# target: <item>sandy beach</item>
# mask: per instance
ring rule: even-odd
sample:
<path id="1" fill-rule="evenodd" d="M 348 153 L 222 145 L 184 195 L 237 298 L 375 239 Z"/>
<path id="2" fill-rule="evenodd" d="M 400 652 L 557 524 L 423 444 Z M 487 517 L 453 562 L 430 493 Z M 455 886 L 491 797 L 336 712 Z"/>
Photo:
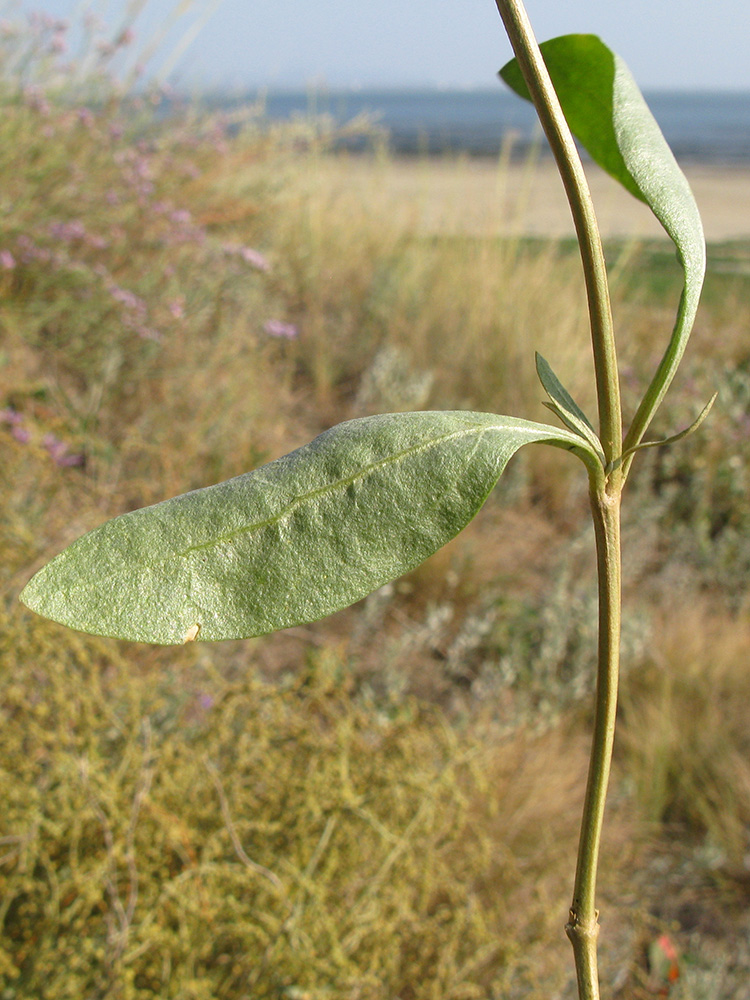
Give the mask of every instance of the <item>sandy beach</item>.
<path id="1" fill-rule="evenodd" d="M 411 223 L 419 232 L 440 234 L 573 236 L 573 228 L 565 195 L 553 162 L 548 158 L 529 164 L 508 164 L 500 166 L 496 161 L 479 159 L 387 159 L 381 162 L 362 158 L 327 161 L 333 183 L 341 190 L 377 192 L 379 197 L 393 202 L 389 210 L 409 213 Z M 693 190 L 701 212 L 708 242 L 750 238 L 750 168 L 687 164 L 683 168 Z M 653 238 L 665 235 L 650 211 L 595 166 L 588 164 L 586 169 L 603 237 Z"/>

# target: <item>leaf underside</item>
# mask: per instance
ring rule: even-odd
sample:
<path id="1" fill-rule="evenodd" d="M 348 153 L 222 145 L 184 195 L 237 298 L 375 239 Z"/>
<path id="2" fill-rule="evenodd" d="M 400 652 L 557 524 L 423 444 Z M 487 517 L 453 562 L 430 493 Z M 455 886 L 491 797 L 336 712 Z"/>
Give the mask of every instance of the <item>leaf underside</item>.
<path id="1" fill-rule="evenodd" d="M 372 416 L 338 425 L 297 451 L 237 478 L 116 517 L 78 539 L 32 577 L 20 597 L 29 608 L 53 620 L 88 633 L 168 645 L 191 639 L 212 640 L 250 637 L 318 619 L 347 606 L 419 564 L 457 534 L 475 516 L 514 452 L 526 443 L 544 441 L 579 453 L 588 448 L 579 436 L 562 429 L 508 417 L 468 412 L 424 412 Z"/>
<path id="2" fill-rule="evenodd" d="M 685 277 L 684 288 L 673 333 L 661 362 L 634 420 L 627 444 L 631 446 L 638 443 L 669 386 L 682 356 L 695 319 L 705 271 L 705 241 L 699 211 L 689 186 L 626 64 L 595 35 L 573 34 L 555 38 L 541 44 L 541 51 L 570 129 L 595 162 L 638 198 L 648 205 L 676 246 Z M 515 58 L 500 71 L 501 78 L 520 96 L 530 100 L 529 92 Z"/>

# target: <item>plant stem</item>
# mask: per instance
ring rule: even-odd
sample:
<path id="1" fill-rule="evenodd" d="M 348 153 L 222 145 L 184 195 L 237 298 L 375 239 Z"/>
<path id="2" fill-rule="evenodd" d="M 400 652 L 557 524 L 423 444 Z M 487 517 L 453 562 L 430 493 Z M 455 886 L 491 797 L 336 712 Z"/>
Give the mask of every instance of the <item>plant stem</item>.
<path id="1" fill-rule="evenodd" d="M 599 412 L 600 438 L 607 464 L 607 475 L 590 475 L 590 499 L 596 539 L 599 609 L 598 660 L 594 730 L 579 844 L 573 899 L 566 930 L 573 946 L 580 1000 L 599 1000 L 597 961 L 598 914 L 595 898 L 599 852 L 612 754 L 618 689 L 621 606 L 620 503 L 622 484 L 622 425 L 618 370 L 605 260 L 592 200 L 580 158 L 522 3 L 518 0 L 495 0 L 522 73 L 553 152 L 570 203 L 582 259 L 588 301 Z"/>
<path id="2" fill-rule="evenodd" d="M 621 612 L 620 495 L 611 496 L 603 489 L 591 493 L 591 506 L 596 538 L 599 607 L 598 662 L 594 730 L 581 829 L 573 898 L 566 930 L 574 951 L 580 1000 L 599 1000 L 596 946 L 599 926 L 595 898 L 599 851 L 612 754 L 617 703 Z"/>
<path id="3" fill-rule="evenodd" d="M 611 464 L 620 457 L 622 442 L 622 425 L 618 371 L 605 259 L 590 192 L 581 161 L 525 10 L 520 0 L 496 0 L 496 4 L 544 130 L 556 160 L 572 212 L 584 270 L 590 320 L 599 413 L 600 437 L 607 463 Z"/>

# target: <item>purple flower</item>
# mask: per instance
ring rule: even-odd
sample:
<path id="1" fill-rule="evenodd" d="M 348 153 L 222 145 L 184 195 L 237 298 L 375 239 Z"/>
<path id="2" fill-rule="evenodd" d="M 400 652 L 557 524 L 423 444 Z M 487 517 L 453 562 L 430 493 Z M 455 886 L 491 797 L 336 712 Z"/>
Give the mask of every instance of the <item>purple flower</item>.
<path id="1" fill-rule="evenodd" d="M 6 270 L 11 270 L 15 268 L 16 262 L 12 253 L 8 250 L 2 250 L 0 253 L 0 267 Z"/>
<path id="2" fill-rule="evenodd" d="M 23 423 L 23 415 L 11 407 L 9 407 L 3 410 L 0 410 L 0 423 L 2 423 L 13 426 L 17 426 Z"/>
<path id="3" fill-rule="evenodd" d="M 146 303 L 132 292 L 114 284 L 110 289 L 110 293 L 113 299 L 127 308 L 132 310 L 141 314 L 146 311 Z"/>
<path id="4" fill-rule="evenodd" d="M 273 319 L 266 322 L 264 326 L 264 331 L 270 336 L 285 339 L 296 339 L 300 333 L 295 325 L 283 322 L 279 320 Z"/>
<path id="5" fill-rule="evenodd" d="M 239 249 L 239 254 L 245 262 L 249 264 L 256 269 L 263 272 L 268 272 L 270 268 L 269 262 L 265 256 L 258 251 L 252 248 L 243 246 Z"/>
<path id="6" fill-rule="evenodd" d="M 43 444 L 55 463 L 60 467 L 69 467 L 84 465 L 84 456 L 81 454 L 73 454 L 69 452 L 67 444 L 56 437 L 54 434 L 48 433 L 43 440 Z"/>
<path id="7" fill-rule="evenodd" d="M 250 247 L 240 245 L 232 243 L 225 243 L 222 248 L 226 254 L 239 256 L 247 263 L 259 271 L 266 272 L 270 271 L 270 265 L 267 258 L 260 252 Z"/>
<path id="8" fill-rule="evenodd" d="M 85 239 L 87 235 L 86 230 L 83 224 L 80 220 L 72 220 L 65 222 L 54 222 L 49 225 L 48 230 L 51 236 L 64 242 L 71 242 Z"/>
<path id="9" fill-rule="evenodd" d="M 38 261 L 45 263 L 49 262 L 52 258 L 51 252 L 46 248 L 40 247 L 29 237 L 25 234 L 21 234 L 18 238 L 17 242 L 20 249 L 21 258 L 24 263 L 32 263 Z"/>
<path id="10" fill-rule="evenodd" d="M 13 426 L 11 432 L 12 437 L 19 443 L 26 444 L 30 439 L 31 435 L 27 428 L 20 426 Z"/>
<path id="11" fill-rule="evenodd" d="M 150 162 L 146 156 L 141 155 L 136 158 L 133 163 L 133 172 L 136 177 L 142 180 L 150 180 L 152 177 L 152 167 Z"/>

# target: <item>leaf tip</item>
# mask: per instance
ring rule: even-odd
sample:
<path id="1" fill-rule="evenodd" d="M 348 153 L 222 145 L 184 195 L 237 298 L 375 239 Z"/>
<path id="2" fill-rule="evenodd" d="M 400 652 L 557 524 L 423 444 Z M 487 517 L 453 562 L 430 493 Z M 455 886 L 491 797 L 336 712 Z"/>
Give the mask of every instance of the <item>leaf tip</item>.
<path id="1" fill-rule="evenodd" d="M 36 589 L 34 584 L 36 579 L 36 573 L 28 581 L 19 594 L 18 599 L 21 604 L 29 610 L 38 613 L 37 608 L 37 596 L 35 592 Z"/>

